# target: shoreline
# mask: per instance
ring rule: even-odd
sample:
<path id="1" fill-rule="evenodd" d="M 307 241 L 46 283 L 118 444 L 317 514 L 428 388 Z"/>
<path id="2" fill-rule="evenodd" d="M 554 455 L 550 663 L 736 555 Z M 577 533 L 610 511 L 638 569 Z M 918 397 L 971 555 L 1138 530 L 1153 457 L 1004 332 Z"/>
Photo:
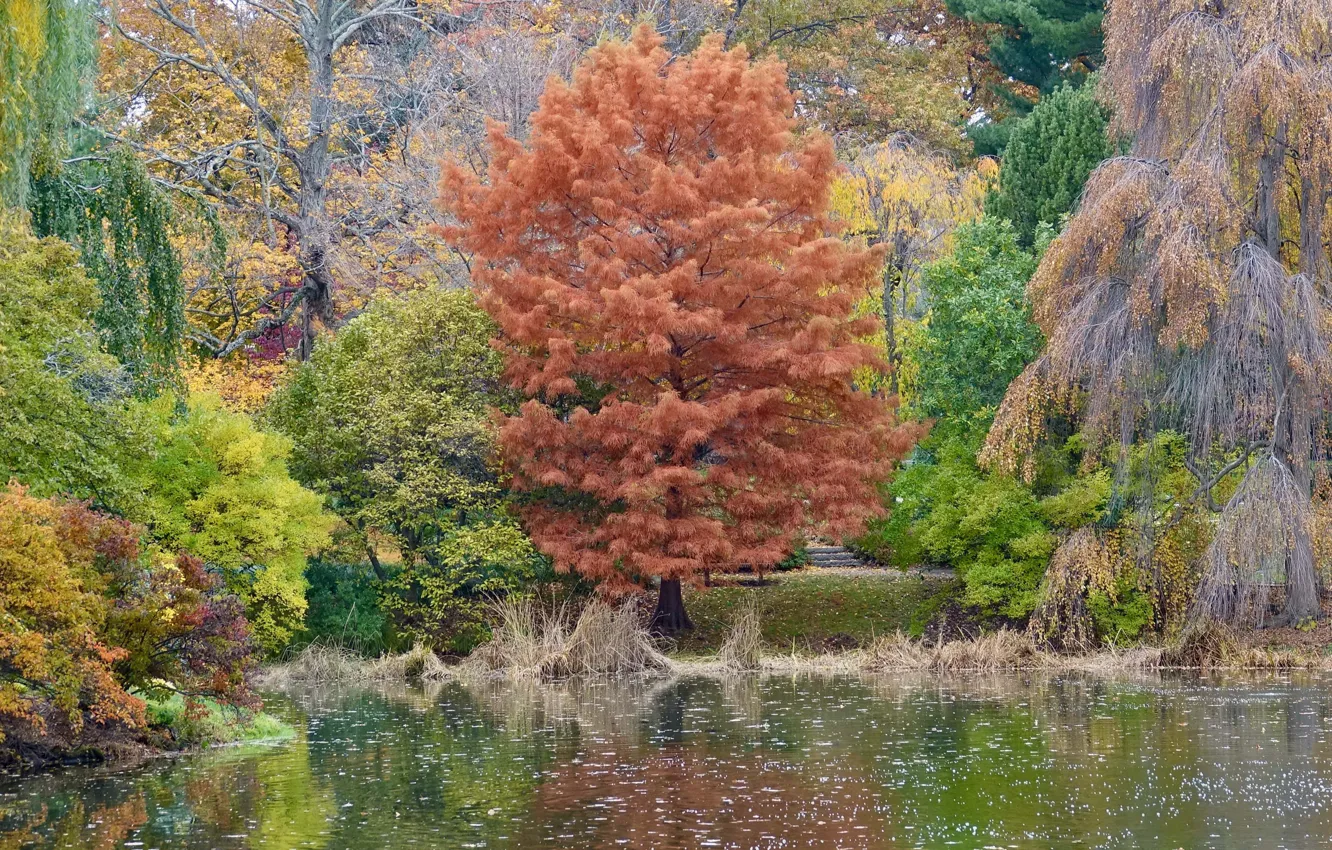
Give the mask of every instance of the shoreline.
<path id="1" fill-rule="evenodd" d="M 192 755 L 207 751 L 273 743 L 293 739 L 298 733 L 296 728 L 261 710 L 245 724 L 230 724 L 235 737 L 182 741 L 169 726 L 151 726 L 145 729 L 133 730 L 122 727 L 95 727 L 78 737 L 62 734 L 44 735 L 13 728 L 4 730 L 5 737 L 0 740 L 0 782 L 18 780 L 71 768 L 112 767 L 116 769 L 131 769 L 157 759 L 169 759 Z"/>
<path id="2" fill-rule="evenodd" d="M 1332 671 L 1332 657 L 1319 650 L 1263 647 L 1243 642 L 1244 634 L 1228 634 L 1196 646 L 1141 646 L 1103 649 L 1081 654 L 1060 654 L 1039 650 L 1021 633 L 1000 630 L 975 638 L 929 645 L 898 635 L 863 648 L 814 654 L 772 653 L 755 648 L 747 653 L 728 652 L 727 647 L 714 654 L 685 655 L 639 652 L 635 664 L 598 670 L 582 669 L 570 662 L 568 651 L 519 666 L 497 664 L 503 653 L 479 653 L 449 665 L 437 657 L 423 665 L 422 656 L 434 654 L 419 647 L 401 656 L 363 658 L 349 651 L 328 647 L 311 648 L 287 662 L 268 666 L 258 675 L 257 686 L 282 692 L 292 686 L 404 684 L 450 681 L 500 681 L 555 682 L 579 679 L 596 680 L 630 676 L 665 678 L 674 676 L 817 675 L 859 675 L 918 673 L 939 675 L 1047 672 L 1106 674 L 1145 672 L 1233 672 Z M 397 660 L 410 656 L 416 663 L 407 664 Z"/>

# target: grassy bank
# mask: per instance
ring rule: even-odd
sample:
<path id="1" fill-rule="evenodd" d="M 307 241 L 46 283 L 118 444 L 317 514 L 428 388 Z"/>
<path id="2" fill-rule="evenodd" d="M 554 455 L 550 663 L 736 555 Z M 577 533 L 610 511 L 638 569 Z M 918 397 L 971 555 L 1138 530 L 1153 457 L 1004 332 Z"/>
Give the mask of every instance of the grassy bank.
<path id="1" fill-rule="evenodd" d="M 758 616 L 762 648 L 771 652 L 811 654 L 841 651 L 870 645 L 876 638 L 901 632 L 917 635 L 950 590 L 951 582 L 883 571 L 859 571 L 837 572 L 811 569 L 775 575 L 762 585 L 737 583 L 686 592 L 686 605 L 696 629 L 677 640 L 673 653 L 692 656 L 719 651 L 740 611 L 753 607 Z"/>
<path id="2" fill-rule="evenodd" d="M 48 705 L 38 706 L 40 721 L 9 717 L 0 722 L 0 774 L 20 775 L 62 767 L 107 763 L 132 764 L 163 754 L 184 752 L 215 746 L 284 739 L 294 736 L 296 730 L 272 715 L 225 706 L 209 700 L 191 712 L 181 697 L 145 701 L 147 725 L 135 728 L 123 723 L 100 724 L 88 717 L 79 728 L 71 727 L 67 716 Z"/>
<path id="3" fill-rule="evenodd" d="M 291 726 L 264 711 L 252 712 L 223 705 L 211 700 L 203 700 L 200 708 L 192 712 L 187 709 L 184 699 L 177 695 L 164 700 L 150 700 L 146 701 L 148 722 L 151 730 L 168 733 L 175 745 L 182 748 L 195 748 L 269 740 L 279 740 L 291 737 L 296 733 Z"/>

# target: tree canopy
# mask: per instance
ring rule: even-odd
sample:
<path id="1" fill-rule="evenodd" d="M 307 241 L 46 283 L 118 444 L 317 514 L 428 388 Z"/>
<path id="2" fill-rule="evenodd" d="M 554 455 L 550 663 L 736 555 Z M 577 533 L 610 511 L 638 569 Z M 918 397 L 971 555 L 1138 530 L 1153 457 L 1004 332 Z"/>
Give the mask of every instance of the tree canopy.
<path id="1" fill-rule="evenodd" d="M 1097 100 L 1093 86 L 1074 89 L 1064 85 L 1042 99 L 1027 118 L 1017 125 L 1006 147 L 999 175 L 998 190 L 987 203 L 987 213 L 1013 222 L 1024 244 L 1031 245 L 1040 224 L 1059 225 L 1064 216 L 1072 212 L 1092 171 L 1114 152 L 1108 133 L 1109 113 Z"/>
<path id="2" fill-rule="evenodd" d="M 500 354 L 489 344 L 495 328 L 468 291 L 429 290 L 379 301 L 327 343 L 273 396 L 265 419 L 293 440 L 292 474 L 329 498 L 330 506 L 352 526 L 386 593 L 382 604 L 401 615 L 403 629 L 440 646 L 459 639 L 466 646 L 479 640 L 484 595 L 517 592 L 530 583 L 540 563 L 536 552 L 507 509 L 497 453 L 493 413 L 501 409 L 513 412 L 515 396 L 500 380 Z M 396 569 L 380 563 L 377 547 L 387 542 L 404 560 Z"/>
<path id="3" fill-rule="evenodd" d="M 949 9 L 973 22 L 997 25 L 998 29 L 989 40 L 989 58 L 1000 72 L 1043 93 L 1053 91 L 1061 82 L 1069 80 L 1079 81 L 1097 70 L 1103 62 L 1103 23 L 1106 0 L 947 0 Z"/>
<path id="4" fill-rule="evenodd" d="M 550 82 L 526 146 L 493 127 L 488 183 L 455 166 L 445 171 L 442 202 L 460 221 L 445 235 L 479 258 L 473 273 L 488 290 L 482 302 L 502 331 L 506 378 L 529 398 L 501 429 L 500 444 L 518 491 L 560 490 L 562 497 L 531 504 L 525 514 L 534 540 L 557 564 L 621 590 L 652 576 L 664 582 L 657 627 L 669 630 L 687 625 L 682 607 L 670 603 L 681 582 L 704 571 L 769 566 L 783 559 L 806 523 L 821 522 L 832 533 L 854 530 L 873 511 L 872 484 L 908 448 L 918 429 L 897 427 L 887 403 L 854 389 L 850 378 L 859 367 L 883 365 L 872 348 L 857 340 L 870 329 L 850 313 L 878 273 L 879 250 L 857 250 L 825 235 L 835 160 L 830 142 L 816 135 L 794 144 L 791 95 L 777 63 L 750 64 L 745 49 L 723 50 L 719 39 L 707 39 L 694 54 L 669 62 L 661 38 L 641 27 L 630 44 L 607 43 L 589 54 L 570 83 Z M 571 412 L 559 404 L 577 391 L 579 378 L 604 388 Z"/>
<path id="5" fill-rule="evenodd" d="M 0 398 L 0 478 L 24 481 L 39 496 L 64 493 L 110 505 L 120 500 L 125 485 L 117 464 L 124 453 L 142 443 L 126 407 L 132 384 L 116 360 L 104 352 L 93 321 L 100 304 L 97 290 L 79 265 L 77 252 L 59 239 L 38 239 L 11 215 L 0 212 Z"/>

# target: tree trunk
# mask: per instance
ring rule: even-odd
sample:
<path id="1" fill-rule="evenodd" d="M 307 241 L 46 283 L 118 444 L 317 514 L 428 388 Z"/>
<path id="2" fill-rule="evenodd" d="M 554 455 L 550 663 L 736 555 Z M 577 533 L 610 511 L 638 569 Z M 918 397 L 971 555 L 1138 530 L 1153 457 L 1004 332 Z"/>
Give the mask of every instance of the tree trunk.
<path id="1" fill-rule="evenodd" d="M 1316 566 L 1311 535 L 1307 522 L 1310 513 L 1313 484 L 1309 459 L 1312 453 L 1312 419 L 1298 377 L 1290 375 L 1290 403 L 1288 436 L 1283 434 L 1285 460 L 1297 484 L 1302 509 L 1292 520 L 1286 562 L 1286 595 L 1284 608 L 1279 620 L 1281 624 L 1296 625 L 1307 620 L 1320 618 L 1321 612 L 1321 598 L 1320 578 Z M 1298 521 L 1301 514 L 1306 521 Z"/>
<path id="2" fill-rule="evenodd" d="M 1271 328 L 1269 348 L 1274 394 L 1282 408 L 1278 411 L 1277 426 L 1273 435 L 1273 452 L 1295 478 L 1300 504 L 1285 509 L 1296 511 L 1298 516 L 1285 518 L 1290 525 L 1285 554 L 1285 602 L 1282 613 L 1272 625 L 1294 625 L 1321 614 L 1319 579 L 1312 549 L 1310 530 L 1299 517 L 1307 517 L 1312 491 L 1311 467 L 1313 422 L 1303 384 L 1305 378 L 1290 366 L 1290 353 L 1283 326 Z M 1288 154 L 1288 126 L 1283 122 L 1278 127 L 1269 149 L 1260 159 L 1255 207 L 1255 231 L 1269 254 L 1279 262 L 1282 248 L 1281 205 L 1278 195 L 1281 171 Z M 1310 255 L 1305 229 L 1311 210 L 1301 209 L 1301 267 L 1316 266 L 1318 257 Z"/>
<path id="3" fill-rule="evenodd" d="M 301 338 L 298 350 L 299 359 L 305 361 L 312 355 L 316 333 L 315 318 L 329 321 L 332 317 L 333 280 L 330 270 L 330 240 L 326 208 L 326 191 L 330 170 L 330 137 L 333 124 L 334 55 L 332 3 L 322 3 L 314 23 L 314 30 L 307 35 L 307 64 L 311 77 L 310 113 L 308 121 L 309 141 L 301 156 L 298 213 L 302 225 L 300 259 L 303 275 L 304 300 L 301 306 Z"/>
<path id="4" fill-rule="evenodd" d="M 661 579 L 657 604 L 649 630 L 655 636 L 671 636 L 683 631 L 691 630 L 695 627 L 688 616 L 684 606 L 680 579 Z"/>
<path id="5" fill-rule="evenodd" d="M 886 358 L 891 368 L 888 378 L 890 394 L 896 394 L 899 389 L 897 364 L 894 313 L 895 309 L 894 288 L 897 275 L 891 263 L 886 266 L 884 273 L 882 301 L 884 316 Z"/>

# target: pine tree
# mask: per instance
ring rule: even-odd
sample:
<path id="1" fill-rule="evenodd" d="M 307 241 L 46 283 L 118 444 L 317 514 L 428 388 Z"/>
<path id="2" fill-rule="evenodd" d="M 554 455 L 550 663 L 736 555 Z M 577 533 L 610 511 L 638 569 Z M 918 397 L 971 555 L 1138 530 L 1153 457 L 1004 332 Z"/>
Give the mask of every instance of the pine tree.
<path id="1" fill-rule="evenodd" d="M 1102 28 L 1105 0 L 946 0 L 950 11 L 975 23 L 999 25 L 999 29 L 989 43 L 989 60 L 1005 75 L 1043 92 L 1053 91 L 1062 81 L 1083 79 L 1102 65 L 1103 42 Z"/>
<path id="2" fill-rule="evenodd" d="M 475 257 L 472 267 L 501 333 L 507 378 L 530 398 L 501 428 L 500 443 L 517 490 L 537 497 L 525 516 L 533 539 L 558 564 L 622 592 L 654 576 L 662 581 L 654 627 L 663 633 L 689 627 L 680 586 L 705 570 L 764 569 L 780 561 L 810 525 L 832 535 L 856 530 L 879 508 L 874 485 L 909 447 L 919 429 L 897 426 L 889 402 L 855 389 L 857 370 L 886 368 L 882 358 L 861 339 L 873 332 L 874 321 L 852 319 L 853 306 L 875 285 L 882 251 L 854 249 L 827 234 L 830 186 L 837 166 L 831 143 L 820 135 L 794 140 L 793 101 L 779 63 L 750 64 L 744 48 L 724 52 L 719 38 L 708 39 L 693 55 L 672 58 L 652 31 L 640 27 L 631 44 L 609 42 L 589 53 L 569 85 L 552 79 L 535 114 L 527 147 L 492 126 L 488 184 L 453 166 L 442 179 L 443 204 L 460 222 L 445 235 Z M 602 388 L 574 409 L 568 402 L 581 385 Z"/>
<path id="3" fill-rule="evenodd" d="M 1072 211 L 1091 172 L 1114 152 L 1107 133 L 1108 111 L 1097 102 L 1092 87 L 1075 88 L 1063 86 L 1042 100 L 1027 118 L 1018 124 L 1005 149 L 1000 171 L 999 190 L 987 204 L 987 213 L 1013 221 L 1023 245 L 1030 246 L 1040 223 L 1058 225 L 1064 215 Z"/>

